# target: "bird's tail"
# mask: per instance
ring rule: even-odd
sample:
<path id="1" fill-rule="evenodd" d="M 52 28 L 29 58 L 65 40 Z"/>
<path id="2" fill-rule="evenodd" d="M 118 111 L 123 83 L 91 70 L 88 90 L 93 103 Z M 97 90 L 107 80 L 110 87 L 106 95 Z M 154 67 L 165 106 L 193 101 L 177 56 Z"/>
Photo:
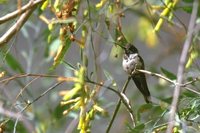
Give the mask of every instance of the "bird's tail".
<path id="1" fill-rule="evenodd" d="M 151 103 L 151 97 L 147 84 L 146 79 L 144 74 L 140 74 L 136 76 L 133 76 L 132 78 L 135 84 L 140 91 L 143 95 L 145 100 L 147 103 Z"/>

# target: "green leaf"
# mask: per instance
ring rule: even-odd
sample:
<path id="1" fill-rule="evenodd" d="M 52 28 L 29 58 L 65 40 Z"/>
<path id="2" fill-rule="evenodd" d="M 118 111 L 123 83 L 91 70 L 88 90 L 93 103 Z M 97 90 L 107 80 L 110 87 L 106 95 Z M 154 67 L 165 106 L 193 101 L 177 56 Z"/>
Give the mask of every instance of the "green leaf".
<path id="1" fill-rule="evenodd" d="M 70 105 L 60 106 L 62 105 L 58 104 L 55 109 L 53 113 L 52 113 L 54 118 L 57 119 L 57 120 L 62 118 L 63 116 L 64 118 L 63 113 L 64 111 L 68 109 L 69 109 Z"/>
<path id="2" fill-rule="evenodd" d="M 27 133 L 28 132 L 27 129 L 22 122 L 19 121 L 17 124 L 16 129 L 17 132 L 23 133 Z M 9 133 L 13 132 L 13 127 L 15 126 L 15 122 L 17 121 L 10 119 L 12 120 L 9 120 L 6 124 L 6 132 L 11 132 Z"/>
<path id="3" fill-rule="evenodd" d="M 183 10 L 188 13 L 192 13 L 192 6 L 186 6 L 181 8 L 183 9 Z"/>
<path id="4" fill-rule="evenodd" d="M 193 97 L 194 98 L 198 96 L 199 95 L 193 92 L 188 91 L 184 91 L 182 94 L 184 95 L 182 96 L 189 97 Z"/>
<path id="5" fill-rule="evenodd" d="M 143 113 L 150 110 L 150 108 L 151 110 L 153 106 L 151 105 L 153 104 L 145 104 L 141 106 L 140 107 L 138 111 L 138 112 Z"/>
<path id="6" fill-rule="evenodd" d="M 185 7 L 181 7 L 184 11 L 191 14 L 192 12 L 193 7 L 191 6 L 183 6 Z M 198 10 L 198 14 L 197 12 L 198 18 L 200 15 L 200 10 Z"/>
<path id="7" fill-rule="evenodd" d="M 120 31 L 119 31 L 117 27 L 115 29 L 115 42 L 119 43 L 118 44 L 118 45 L 125 46 L 126 42 L 127 43 L 129 42 L 125 39 L 127 38 L 124 38 L 124 37 L 119 40 L 119 37 L 122 37 L 122 35 Z"/>
<path id="8" fill-rule="evenodd" d="M 47 46 L 50 47 L 48 49 L 48 53 L 49 57 L 54 56 L 58 49 L 60 44 L 60 40 L 58 38 L 54 40 L 53 40 L 51 44 Z"/>
<path id="9" fill-rule="evenodd" d="M 66 38 L 65 43 L 64 45 L 62 41 L 61 43 L 59 44 L 63 46 L 62 47 L 60 51 L 59 49 L 57 52 L 56 58 L 54 58 L 54 62 L 52 67 L 50 69 L 52 70 L 56 68 L 62 61 L 67 51 L 71 45 L 71 40 L 68 38 L 70 37 Z"/>
<path id="10" fill-rule="evenodd" d="M 122 55 L 123 51 L 123 49 L 121 47 L 114 45 L 113 46 L 110 53 L 110 58 L 109 56 L 110 61 L 114 62 L 119 61 L 120 55 Z M 120 43 L 120 45 L 121 45 L 121 44 Z"/>
<path id="11" fill-rule="evenodd" d="M 168 78 L 172 80 L 176 80 L 176 75 L 169 71 L 161 67 L 161 70 L 164 75 Z"/>
<path id="12" fill-rule="evenodd" d="M 5 59 L 9 67 L 13 70 L 17 72 L 24 73 L 24 71 L 21 65 L 18 61 L 18 60 L 15 59 L 12 55 L 8 53 L 8 55 L 7 53 Z"/>
<path id="13" fill-rule="evenodd" d="M 137 113 L 137 119 L 139 122 L 141 118 L 139 117 L 141 117 L 141 113 L 146 113 L 144 112 L 150 111 L 150 108 L 151 110 L 153 106 L 151 105 L 153 104 L 143 104 L 145 105 L 141 105 L 138 110 Z"/>

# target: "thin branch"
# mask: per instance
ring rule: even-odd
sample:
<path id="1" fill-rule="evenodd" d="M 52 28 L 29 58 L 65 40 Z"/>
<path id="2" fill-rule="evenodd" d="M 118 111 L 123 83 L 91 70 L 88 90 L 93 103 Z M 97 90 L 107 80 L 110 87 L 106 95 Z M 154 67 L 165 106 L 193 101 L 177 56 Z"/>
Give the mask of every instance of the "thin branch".
<path id="1" fill-rule="evenodd" d="M 5 32 L 0 39 L 0 47 L 4 45 L 9 42 L 14 35 L 20 30 L 23 25 L 27 20 L 34 10 L 35 9 L 31 9 L 27 11 L 23 14 L 22 14 L 15 24 L 11 27 L 10 28 L 10 29 Z"/>
<path id="2" fill-rule="evenodd" d="M 31 102 L 30 102 L 18 113 L 22 113 L 25 109 L 26 111 L 26 107 L 27 108 L 32 104 L 37 101 L 42 97 L 52 90 L 56 88 L 58 86 L 64 82 L 65 81 L 61 81 L 57 83 L 52 86 L 45 91 Z"/>
<path id="3" fill-rule="evenodd" d="M 116 90 L 108 86 L 103 85 L 103 84 L 92 81 L 88 79 L 87 78 L 86 82 L 94 84 L 100 86 L 105 87 L 107 89 L 112 91 L 119 96 L 121 100 L 125 106 L 128 111 L 130 115 L 132 120 L 133 120 L 133 124 L 135 127 L 135 119 L 134 114 L 132 110 L 131 106 L 129 102 L 129 100 L 124 93 L 119 92 Z"/>
<path id="4" fill-rule="evenodd" d="M 120 92 L 119 92 L 116 90 L 108 86 L 104 85 L 100 83 L 95 82 L 88 79 L 84 82 L 86 82 L 97 85 L 103 87 L 104 87 L 111 91 L 115 93 L 119 96 L 120 96 Z"/>
<path id="5" fill-rule="evenodd" d="M 189 24 L 188 29 L 187 37 L 184 43 L 183 49 L 181 55 L 179 64 L 178 68 L 177 77 L 177 82 L 178 84 L 182 84 L 183 80 L 183 75 L 186 61 L 188 52 L 192 39 L 193 32 L 194 30 L 195 22 L 197 15 L 199 3 L 199 0 L 194 0 L 193 4 L 193 8 Z M 169 122 L 168 127 L 166 133 L 171 133 L 174 125 L 175 115 L 179 98 L 181 87 L 182 86 L 176 85 L 175 88 L 172 102 L 170 112 Z"/>
<path id="6" fill-rule="evenodd" d="M 16 114 L 20 114 L 26 110 L 30 105 L 37 101 L 42 97 L 52 90 L 56 88 L 56 87 L 64 82 L 65 81 L 61 81 L 57 83 L 52 86 L 45 91 L 31 102 L 30 102 L 19 112 Z M 16 130 L 16 128 L 19 118 L 19 116 L 22 116 L 20 115 L 18 116 L 17 117 L 17 118 L 15 122 L 13 132 L 17 131 Z"/>
<path id="7" fill-rule="evenodd" d="M 15 101 L 15 103 L 21 94 L 22 96 L 22 94 L 26 88 L 36 80 L 40 77 L 36 77 L 33 79 L 21 89 L 17 96 L 16 96 Z"/>
<path id="8" fill-rule="evenodd" d="M 199 92 L 195 90 L 190 88 L 191 87 L 184 86 L 184 88 L 190 91 L 199 95 L 200 95 L 200 92 Z"/>
<path id="9" fill-rule="evenodd" d="M 9 29 L 1 36 L 0 41 L 0 47 L 1 47 L 8 43 L 17 32 L 18 32 L 28 19 L 32 13 L 36 8 L 36 5 L 34 5 L 34 6 L 26 11 L 22 14 L 14 25 L 9 28 L 11 29 Z"/>
<path id="10" fill-rule="evenodd" d="M 160 116 L 155 122 L 152 127 L 151 131 L 149 132 L 153 132 L 154 131 L 161 126 L 163 127 L 162 123 L 160 126 L 160 123 L 159 123 L 164 116 L 168 111 L 168 109 L 167 109 L 164 111 L 163 112 Z M 167 128 L 167 123 L 165 124 L 166 126 Z M 155 125 L 159 124 L 158 125 L 158 126 Z"/>
<path id="11" fill-rule="evenodd" d="M 6 68 L 2 67 L 2 70 L 6 72 L 6 74 L 4 74 L 8 77 L 11 77 L 12 75 Z M 24 85 L 20 80 L 16 79 L 15 81 L 20 85 L 18 86 L 24 87 Z M 0 78 L 2 79 L 4 77 Z M 0 81 L 1 81 L 1 80 L 0 80 Z"/>
<path id="12" fill-rule="evenodd" d="M 42 77 L 55 78 L 59 80 L 72 81 L 76 80 L 75 79 L 74 77 L 65 77 L 56 75 L 52 75 L 40 74 L 17 74 L 19 75 L 15 75 L 11 77 L 10 77 L 0 80 L 0 83 L 7 83 L 15 79 L 19 78 L 28 77 L 26 76 L 35 77 Z"/>
<path id="13" fill-rule="evenodd" d="M 146 70 L 141 70 L 137 69 L 135 70 L 149 75 L 158 77 L 167 81 L 173 84 L 176 84 L 176 82 L 160 74 L 151 72 Z"/>
<path id="14" fill-rule="evenodd" d="M 126 106 L 127 110 L 128 111 L 132 121 L 133 127 L 137 126 L 136 125 L 136 117 L 134 115 L 134 111 L 133 113 L 132 107 L 130 103 L 130 101 L 126 95 L 122 92 L 120 93 L 122 97 L 120 97 L 125 106 Z"/>
<path id="15" fill-rule="evenodd" d="M 188 82 L 181 84 L 164 76 L 160 74 L 151 72 L 146 70 L 141 70 L 137 69 L 135 70 L 146 74 L 160 78 L 165 80 L 169 82 L 170 83 L 175 84 L 173 85 L 183 87 L 187 90 L 190 91 L 199 95 L 200 95 L 200 92 L 198 92 L 188 87 L 187 86 L 199 80 L 200 80 L 200 78 L 198 77 L 197 77 L 194 79 Z"/>
<path id="16" fill-rule="evenodd" d="M 0 18 L 0 24 L 4 23 L 18 16 L 18 15 L 23 13 L 27 11 L 27 10 L 31 10 L 30 9 L 35 7 L 37 5 L 45 1 L 46 0 L 30 0 L 32 1 L 28 1 L 30 2 L 28 3 L 19 9 L 10 13 L 9 13 L 4 16 Z"/>
<path id="17" fill-rule="evenodd" d="M 198 77 L 197 77 L 192 80 L 181 85 L 184 87 L 190 84 L 194 83 L 199 80 L 200 80 L 200 78 Z"/>
<path id="18" fill-rule="evenodd" d="M 43 77 L 54 78 L 60 81 L 76 81 L 76 78 L 72 77 L 67 77 L 55 75 L 38 74 L 19 74 L 17 75 L 16 75 L 0 80 L 0 84 L 2 83 L 7 84 L 11 81 L 16 79 L 19 78 L 23 78 L 28 76 L 33 77 Z M 135 70 L 143 73 L 146 74 L 160 78 L 161 78 L 169 82 L 170 83 L 174 84 L 175 86 L 178 85 L 181 87 L 183 87 L 188 90 L 198 94 L 200 95 L 200 93 L 187 87 L 189 85 L 196 82 L 197 81 L 199 81 L 200 79 L 199 77 L 197 77 L 190 81 L 182 84 L 179 84 L 173 80 L 170 79 L 158 73 L 154 73 L 146 70 L 137 69 Z M 110 91 L 114 91 L 116 90 L 112 90 Z"/>
<path id="19" fill-rule="evenodd" d="M 113 123 L 118 112 L 121 105 L 121 101 L 122 102 L 120 98 L 117 103 L 117 105 L 115 109 L 111 120 L 110 121 L 108 126 L 106 130 L 106 133 L 109 133 Z M 131 78 L 129 77 L 127 81 L 125 83 L 122 90 L 122 93 L 125 93 L 127 86 Z"/>

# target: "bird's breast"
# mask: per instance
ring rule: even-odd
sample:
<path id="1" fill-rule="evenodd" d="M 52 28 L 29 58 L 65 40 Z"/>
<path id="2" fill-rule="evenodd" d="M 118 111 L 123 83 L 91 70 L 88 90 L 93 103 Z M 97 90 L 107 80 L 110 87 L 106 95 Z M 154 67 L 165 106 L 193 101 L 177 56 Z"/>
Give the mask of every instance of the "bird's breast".
<path id="1" fill-rule="evenodd" d="M 129 54 L 131 55 L 126 55 L 124 56 L 122 64 L 124 71 L 131 75 L 134 74 L 138 73 L 133 71 L 136 69 L 140 69 L 142 67 L 142 63 L 141 62 L 138 54 Z"/>

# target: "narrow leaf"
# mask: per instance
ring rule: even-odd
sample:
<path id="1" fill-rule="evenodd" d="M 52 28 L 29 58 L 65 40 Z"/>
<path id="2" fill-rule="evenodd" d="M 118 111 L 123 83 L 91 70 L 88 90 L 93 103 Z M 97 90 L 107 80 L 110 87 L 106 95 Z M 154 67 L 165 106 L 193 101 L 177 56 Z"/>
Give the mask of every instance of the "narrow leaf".
<path id="1" fill-rule="evenodd" d="M 161 67 L 161 70 L 166 77 L 172 80 L 176 80 L 176 75 L 169 71 Z"/>
<path id="2" fill-rule="evenodd" d="M 60 64 L 64 57 L 66 53 L 70 46 L 71 42 L 71 41 L 68 37 L 65 42 L 65 44 L 62 44 L 62 41 L 59 49 L 58 49 L 56 57 L 54 59 L 53 67 L 50 69 L 54 69 Z"/>
<path id="3" fill-rule="evenodd" d="M 9 67 L 13 70 L 17 72 L 24 73 L 24 71 L 21 65 L 18 61 L 18 60 L 14 58 L 11 54 L 7 54 L 5 58 L 6 61 Z"/>

